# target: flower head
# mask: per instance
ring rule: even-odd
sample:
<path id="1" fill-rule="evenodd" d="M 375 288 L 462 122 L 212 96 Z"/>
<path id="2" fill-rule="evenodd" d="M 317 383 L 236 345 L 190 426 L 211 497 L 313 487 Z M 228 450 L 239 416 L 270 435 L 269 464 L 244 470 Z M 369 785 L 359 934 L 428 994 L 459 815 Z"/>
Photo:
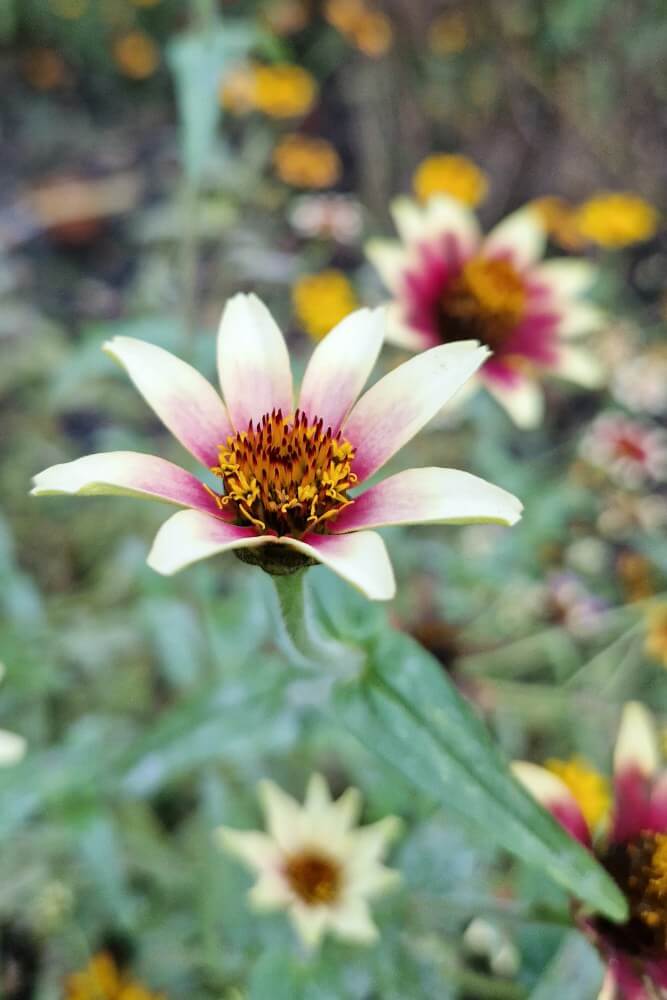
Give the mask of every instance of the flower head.
<path id="1" fill-rule="evenodd" d="M 64 1000 L 165 1000 L 164 995 L 154 993 L 120 969 L 112 955 L 107 952 L 100 952 L 93 956 L 85 968 L 68 976 L 65 985 Z"/>
<path id="2" fill-rule="evenodd" d="M 0 728 L 0 767 L 12 766 L 20 761 L 25 755 L 27 747 L 25 739 L 17 734 Z M 5 665 L 0 661 L 0 683 L 2 682 L 5 672 Z"/>
<path id="3" fill-rule="evenodd" d="M 525 762 L 515 763 L 515 774 L 566 829 L 574 837 L 591 850 L 628 898 L 629 920 L 619 925 L 602 918 L 581 914 L 578 921 L 585 933 L 594 941 L 608 965 L 608 996 L 614 997 L 613 986 L 624 999 L 647 1000 L 655 994 L 647 990 L 649 982 L 658 990 L 667 988 L 667 771 L 659 772 L 659 756 L 657 736 L 652 720 L 642 705 L 631 701 L 624 709 L 614 757 L 613 804 L 609 812 L 606 781 L 580 759 L 570 762 L 552 762 L 548 770 Z"/>
<path id="4" fill-rule="evenodd" d="M 486 194 L 488 187 L 486 175 L 469 158 L 456 154 L 435 154 L 428 157 L 420 163 L 413 177 L 413 188 L 419 200 L 423 202 L 438 194 L 447 195 L 466 205 L 474 207 L 482 201 Z"/>
<path id="5" fill-rule="evenodd" d="M 661 482 L 667 478 L 667 433 L 660 428 L 646 424 L 616 412 L 607 412 L 599 415 L 592 423 L 581 442 L 581 454 L 591 464 L 603 470 L 615 481 L 624 487 L 638 488 L 649 482 Z"/>
<path id="6" fill-rule="evenodd" d="M 160 55 L 159 48 L 150 36 L 143 32 L 135 29 L 116 40 L 113 47 L 113 57 L 120 71 L 126 76 L 135 80 L 142 80 L 151 76 L 157 69 L 160 62 Z"/>
<path id="7" fill-rule="evenodd" d="M 603 192 L 582 203 L 577 210 L 577 222 L 578 228 L 583 237 L 605 248 L 619 249 L 651 238 L 657 230 L 659 221 L 658 212 L 651 204 L 635 194 L 623 192 Z"/>
<path id="8" fill-rule="evenodd" d="M 388 336 L 402 346 L 417 350 L 476 337 L 492 351 L 478 378 L 519 425 L 527 428 L 540 422 L 543 403 L 539 379 L 548 372 L 591 386 L 599 384 L 601 371 L 593 354 L 570 343 L 570 339 L 601 326 L 600 311 L 579 298 L 595 280 L 595 270 L 584 260 L 554 260 L 539 262 L 547 236 L 536 212 L 528 207 L 512 214 L 483 239 L 474 216 L 463 204 L 445 196 L 434 196 L 422 207 L 405 197 L 394 203 L 393 215 L 403 243 L 375 239 L 368 244 L 368 254 L 393 296 Z"/>
<path id="9" fill-rule="evenodd" d="M 225 307 L 218 336 L 218 370 L 225 403 L 207 380 L 188 365 L 153 344 L 118 336 L 104 346 L 107 353 L 120 363 L 163 423 L 206 469 L 199 478 L 157 457 L 129 452 L 90 455 L 46 470 L 35 478 L 34 494 L 121 494 L 154 499 L 186 508 L 173 516 L 160 528 L 147 562 L 157 571 L 168 575 L 196 561 L 229 550 L 277 575 L 321 561 L 373 599 L 390 599 L 396 586 L 382 538 L 370 529 L 384 524 L 489 522 L 511 524 L 520 517 L 521 505 L 511 494 L 464 472 L 435 468 L 406 470 L 357 495 L 357 488 L 372 476 L 441 409 L 486 359 L 486 350 L 471 342 L 439 346 L 397 367 L 356 400 L 375 364 L 384 336 L 384 310 L 359 310 L 347 317 L 318 344 L 307 367 L 295 408 L 289 357 L 283 336 L 264 304 L 253 295 L 236 295 Z"/>
<path id="10" fill-rule="evenodd" d="M 360 204 L 348 195 L 340 194 L 311 194 L 301 196 L 295 199 L 290 208 L 289 217 L 292 227 L 301 235 L 309 237 L 330 238 L 346 244 L 355 242 L 362 230 L 362 214 Z"/>
<path id="11" fill-rule="evenodd" d="M 302 326 L 313 339 L 319 340 L 344 318 L 359 306 L 354 289 L 344 273 L 336 269 L 328 269 L 317 274 L 304 276 L 297 280 L 292 289 L 292 299 L 295 313 Z"/>
<path id="12" fill-rule="evenodd" d="M 635 413 L 646 413 L 657 416 L 667 413 L 667 349 L 661 345 L 656 348 L 647 350 L 624 360 L 617 366 L 610 386 L 612 393 L 617 401 Z"/>
<path id="13" fill-rule="evenodd" d="M 362 944 L 372 944 L 377 938 L 378 933 L 369 911 L 368 900 L 390 889 L 398 880 L 398 873 L 381 863 L 391 841 L 401 828 L 398 819 L 391 816 L 364 827 L 357 826 L 361 803 L 358 790 L 350 788 L 334 803 L 324 779 L 316 774 L 310 778 L 303 807 L 271 781 L 263 781 L 259 788 L 268 832 L 243 832 L 223 827 L 216 832 L 222 847 L 239 857 L 259 877 L 249 894 L 250 905 L 259 910 L 285 909 L 304 945 L 314 949 L 328 931 L 340 938 Z"/>
<path id="14" fill-rule="evenodd" d="M 333 26 L 353 45 L 369 57 L 378 58 L 387 52 L 393 41 L 393 29 L 390 19 L 381 11 L 370 7 L 362 0 L 327 0 L 324 11 L 327 21 Z"/>
<path id="15" fill-rule="evenodd" d="M 272 65 L 249 65 L 240 67 L 226 76 L 221 85 L 220 96 L 221 104 L 231 110 L 240 114 L 255 109 L 272 118 L 290 118 L 304 115 L 313 107 L 317 94 L 317 84 L 311 74 L 299 65 L 285 63 Z"/>
<path id="16" fill-rule="evenodd" d="M 647 631 L 645 643 L 645 649 L 647 654 L 667 668 L 667 602 L 663 602 L 651 607 L 647 615 Z"/>
<path id="17" fill-rule="evenodd" d="M 326 140 L 296 133 L 285 136 L 274 149 L 273 160 L 276 173 L 280 179 L 294 187 L 318 189 L 330 187 L 339 180 L 342 170 L 342 165 L 336 149 Z"/>

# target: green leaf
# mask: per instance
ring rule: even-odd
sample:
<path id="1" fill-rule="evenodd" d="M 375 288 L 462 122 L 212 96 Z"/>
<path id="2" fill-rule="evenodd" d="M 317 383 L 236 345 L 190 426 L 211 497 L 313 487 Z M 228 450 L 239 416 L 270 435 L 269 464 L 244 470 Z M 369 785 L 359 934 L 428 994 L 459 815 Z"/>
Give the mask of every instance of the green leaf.
<path id="1" fill-rule="evenodd" d="M 586 850 L 573 840 L 511 775 L 505 760 L 469 704 L 448 680 L 436 660 L 407 635 L 388 631 L 371 646 L 367 671 L 358 679 L 339 684 L 334 697 L 334 710 L 340 722 L 356 734 L 362 743 L 396 767 L 423 792 L 483 831 L 491 842 L 541 870 L 575 896 L 612 919 L 626 919 L 626 903 L 618 887 Z"/>
<path id="2" fill-rule="evenodd" d="M 602 978 L 602 969 L 600 961 L 593 948 L 582 935 L 574 932 L 567 935 L 557 954 L 549 964 L 535 989 L 531 992 L 528 1000 L 593 1000 L 598 996 Z"/>
<path id="3" fill-rule="evenodd" d="M 292 1000 L 296 997 L 302 997 L 305 984 L 302 970 L 290 956 L 282 952 L 266 952 L 254 966 L 250 979 L 249 1000 Z"/>

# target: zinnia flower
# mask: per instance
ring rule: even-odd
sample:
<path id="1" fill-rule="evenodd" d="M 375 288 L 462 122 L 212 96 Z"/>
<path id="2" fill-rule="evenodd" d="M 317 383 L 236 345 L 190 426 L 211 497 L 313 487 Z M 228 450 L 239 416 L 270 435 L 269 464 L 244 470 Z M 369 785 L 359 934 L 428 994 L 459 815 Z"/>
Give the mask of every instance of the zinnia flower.
<path id="1" fill-rule="evenodd" d="M 425 203 L 429 198 L 439 194 L 447 195 L 464 204 L 473 207 L 482 201 L 488 191 L 488 182 L 485 173 L 472 161 L 466 157 L 458 154 L 434 154 L 423 160 L 417 168 L 413 177 L 413 188 L 419 200 Z"/>
<path id="2" fill-rule="evenodd" d="M 22 736 L 0 728 L 0 767 L 9 766 L 16 764 L 25 756 L 27 745 L 25 740 Z M 5 665 L 0 661 L 0 684 L 5 676 Z"/>
<path id="3" fill-rule="evenodd" d="M 580 450 L 583 457 L 593 465 L 603 470 L 620 485 L 630 488 L 638 488 L 651 481 L 662 482 L 667 478 L 667 433 L 661 428 L 642 423 L 617 412 L 605 412 L 597 416 L 582 439 Z"/>
<path id="4" fill-rule="evenodd" d="M 625 192 L 602 192 L 581 204 L 577 211 L 577 222 L 580 233 L 588 240 L 608 249 L 619 249 L 651 238 L 657 230 L 659 222 L 658 212 L 652 205 L 633 193 Z"/>
<path id="5" fill-rule="evenodd" d="M 358 300 L 353 287 L 344 273 L 340 270 L 331 268 L 316 274 L 303 276 L 296 281 L 292 289 L 292 299 L 295 313 L 303 328 L 313 339 L 318 340 L 324 336 L 338 323 L 358 307 Z"/>
<path id="6" fill-rule="evenodd" d="M 643 705 L 633 702 L 625 705 L 614 757 L 614 800 L 610 817 L 607 812 L 607 791 L 603 782 L 592 780 L 588 770 L 581 776 L 571 761 L 569 768 L 553 766 L 548 770 L 523 761 L 514 765 L 517 776 L 572 836 L 592 852 L 626 895 L 629 907 L 629 920 L 619 925 L 593 915 L 578 912 L 577 919 L 583 931 L 596 945 L 607 965 L 607 978 L 601 998 L 629 1000 L 649 1000 L 667 990 L 667 771 L 658 772 L 659 758 L 657 738 L 651 718 Z"/>
<path id="7" fill-rule="evenodd" d="M 368 900 L 390 889 L 399 879 L 398 873 L 381 864 L 389 843 L 398 833 L 401 822 L 392 815 L 365 827 L 357 827 L 361 804 L 359 792 L 351 787 L 333 803 L 326 782 L 317 774 L 310 778 L 303 807 L 271 781 L 261 781 L 259 789 L 269 834 L 256 831 L 243 832 L 223 827 L 216 832 L 220 845 L 237 856 L 259 876 L 249 893 L 249 901 L 255 909 L 266 911 L 284 909 L 306 947 L 315 948 L 326 933 L 360 944 L 372 944 L 379 934 L 370 914 Z"/>
<path id="8" fill-rule="evenodd" d="M 273 154 L 273 161 L 276 173 L 283 182 L 298 188 L 320 189 L 330 187 L 339 180 L 342 172 L 342 164 L 335 147 L 325 139 L 294 133 L 285 136 L 277 145 Z"/>
<path id="9" fill-rule="evenodd" d="M 289 358 L 283 335 L 264 304 L 254 295 L 237 295 L 226 304 L 218 336 L 218 368 L 225 403 L 202 375 L 163 349 L 132 338 L 116 337 L 105 345 L 106 352 L 120 363 L 161 420 L 192 455 L 216 477 L 215 488 L 168 461 L 131 451 L 92 455 L 47 469 L 36 477 L 33 494 L 121 494 L 154 499 L 188 508 L 172 516 L 159 530 L 147 562 L 160 573 L 171 574 L 196 561 L 229 550 L 277 575 L 321 561 L 373 599 L 389 599 L 396 587 L 383 539 L 369 528 L 390 524 L 492 522 L 512 525 L 520 518 L 521 504 L 512 494 L 464 472 L 436 468 L 412 469 L 393 475 L 356 497 L 350 491 L 371 477 L 434 416 L 486 358 L 487 351 L 472 342 L 441 346 L 413 358 L 378 381 L 355 402 L 374 365 L 384 337 L 384 310 L 359 310 L 348 317 L 318 344 L 307 367 L 295 411 Z"/>
<path id="10" fill-rule="evenodd" d="M 392 212 L 403 243 L 375 239 L 368 244 L 368 254 L 393 296 L 388 337 L 400 345 L 414 350 L 476 338 L 493 352 L 480 371 L 479 379 L 522 428 L 536 425 L 541 417 L 543 402 L 539 379 L 543 373 L 552 373 L 591 386 L 598 383 L 601 371 L 592 353 L 570 344 L 568 339 L 591 331 L 601 324 L 600 311 L 578 298 L 593 282 L 596 271 L 584 260 L 552 260 L 540 263 L 546 236 L 536 212 L 528 208 L 515 212 L 482 239 L 475 216 L 461 203 L 444 195 L 431 198 L 423 208 L 406 197 L 395 201 Z"/>

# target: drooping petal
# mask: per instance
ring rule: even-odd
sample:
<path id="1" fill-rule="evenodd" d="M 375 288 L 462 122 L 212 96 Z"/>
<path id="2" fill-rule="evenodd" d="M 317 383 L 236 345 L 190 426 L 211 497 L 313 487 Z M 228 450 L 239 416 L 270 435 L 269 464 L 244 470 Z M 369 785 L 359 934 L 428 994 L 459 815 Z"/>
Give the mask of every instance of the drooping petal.
<path id="1" fill-rule="evenodd" d="M 509 256 L 519 268 L 524 268 L 532 264 L 542 256 L 546 243 L 546 232 L 536 211 L 527 207 L 519 210 L 508 216 L 490 231 L 483 244 L 483 252 L 486 257 Z"/>
<path id="2" fill-rule="evenodd" d="M 250 420 L 257 422 L 263 415 L 280 409 L 285 417 L 293 411 L 292 378 L 288 353 L 283 335 L 264 303 L 254 295 L 237 294 L 228 301 L 224 310 L 218 334 L 218 371 L 223 394 L 232 423 L 237 430 L 245 430 Z"/>
<path id="3" fill-rule="evenodd" d="M 273 839 L 265 834 L 257 831 L 242 831 L 222 826 L 214 830 L 214 838 L 219 847 L 243 861 L 249 868 L 260 873 L 269 872 L 276 869 L 281 864 L 281 856 L 279 848 Z"/>
<path id="4" fill-rule="evenodd" d="M 407 261 L 406 251 L 398 241 L 383 239 L 372 239 L 365 246 L 366 255 L 377 271 L 385 285 L 391 291 L 395 291 L 400 286 L 402 277 Z"/>
<path id="5" fill-rule="evenodd" d="M 290 547 L 319 561 L 358 589 L 371 600 L 389 600 L 394 596 L 396 588 L 394 574 L 384 542 L 377 533 L 369 531 L 360 531 L 353 534 L 341 535 L 323 535 L 311 534 L 304 540 L 298 540 L 285 537 L 281 541 Z"/>
<path id="6" fill-rule="evenodd" d="M 513 421 L 519 428 L 527 430 L 538 426 L 542 420 L 544 409 L 544 397 L 542 389 L 538 382 L 523 375 L 517 375 L 512 382 L 506 384 L 495 379 L 484 378 L 484 383 L 488 391 L 505 410 Z"/>
<path id="7" fill-rule="evenodd" d="M 368 905 L 364 900 L 357 898 L 351 898 L 333 908 L 329 917 L 328 925 L 333 933 L 342 940 L 347 940 L 358 944 L 369 945 L 376 941 L 379 936 L 378 929 L 372 919 Z"/>
<path id="8" fill-rule="evenodd" d="M 526 761 L 513 761 L 512 772 L 519 781 L 553 816 L 567 831 L 571 836 L 588 848 L 592 844 L 589 830 L 579 805 L 563 781 L 554 774 L 539 766 Z"/>
<path id="9" fill-rule="evenodd" d="M 336 433 L 365 384 L 374 366 L 381 348 L 385 330 L 386 309 L 380 308 L 375 310 L 361 309 L 344 318 L 316 347 L 305 372 L 300 395 L 299 408 L 312 419 L 322 418 L 325 429 L 329 427 Z"/>
<path id="10" fill-rule="evenodd" d="M 118 336 L 104 344 L 103 350 L 124 367 L 132 381 L 149 405 L 169 430 L 185 448 L 207 467 L 217 464 L 217 445 L 225 443 L 232 430 L 228 414 L 220 397 L 211 384 L 196 370 L 169 352 L 155 345 L 132 338 Z"/>
<path id="11" fill-rule="evenodd" d="M 334 533 L 397 524 L 424 523 L 443 523 L 462 524 L 483 522 L 510 525 L 519 520 L 523 507 L 518 499 L 506 491 L 476 476 L 455 469 L 423 468 L 403 471 L 382 481 L 368 490 L 342 511 L 332 526 Z"/>
<path id="12" fill-rule="evenodd" d="M 553 374 L 574 382 L 590 389 L 600 388 L 605 382 L 605 370 L 599 359 L 592 351 L 582 347 L 575 347 L 568 344 L 561 344 L 558 349 L 558 358 L 554 367 L 550 369 Z"/>
<path id="13" fill-rule="evenodd" d="M 291 796 L 286 793 L 275 783 L 267 779 L 259 783 L 259 793 L 266 819 L 266 826 L 271 836 L 282 852 L 290 853 L 301 846 L 302 824 L 303 810 L 299 803 Z"/>
<path id="14" fill-rule="evenodd" d="M 85 456 L 74 461 L 53 466 L 34 476 L 32 494 L 37 496 L 58 494 L 81 495 L 126 495 L 141 498 L 154 499 L 219 515 L 219 510 L 213 498 L 206 490 L 201 482 L 185 470 L 159 457 L 132 452 L 111 452 Z"/>
<path id="15" fill-rule="evenodd" d="M 148 565 L 157 572 L 163 575 L 171 575 L 197 561 L 237 548 L 260 546 L 267 540 L 253 530 L 229 524 L 219 518 L 194 510 L 186 510 L 173 515 L 162 525 L 157 534 L 147 560 Z"/>
<path id="16" fill-rule="evenodd" d="M 435 347 L 412 358 L 382 378 L 361 397 L 343 426 L 344 437 L 357 449 L 353 469 L 361 483 L 379 469 L 437 413 L 483 363 L 490 352 L 473 341 L 465 341 Z"/>
<path id="17" fill-rule="evenodd" d="M 614 754 L 614 781 L 615 799 L 612 826 L 612 840 L 624 841 L 648 828 L 651 815 L 651 781 L 659 765 L 659 751 L 655 725 L 650 714 L 644 706 L 637 702 L 629 702 L 624 707 Z"/>
<path id="18" fill-rule="evenodd" d="M 2 729 L 0 729 L 0 767 L 9 766 L 16 764 L 25 756 L 27 749 L 27 742 L 22 736 Z"/>
<path id="19" fill-rule="evenodd" d="M 574 259 L 561 258 L 547 261 L 534 268 L 531 273 L 531 279 L 544 286 L 556 297 L 560 299 L 567 299 L 581 295 L 588 291 L 594 284 L 598 275 L 598 271 L 594 264 L 584 259 Z"/>

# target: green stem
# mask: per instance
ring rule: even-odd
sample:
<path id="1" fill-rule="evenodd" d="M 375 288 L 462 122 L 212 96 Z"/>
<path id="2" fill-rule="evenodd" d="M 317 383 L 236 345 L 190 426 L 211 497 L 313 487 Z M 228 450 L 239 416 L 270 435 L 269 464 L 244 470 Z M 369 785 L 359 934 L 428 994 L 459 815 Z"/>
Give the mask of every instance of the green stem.
<path id="1" fill-rule="evenodd" d="M 354 647 L 335 639 L 324 631 L 317 617 L 311 596 L 306 586 L 306 569 L 301 569 L 291 574 L 272 577 L 278 598 L 282 621 L 288 642 L 286 651 L 292 660 L 333 667 L 342 676 L 352 671 L 358 671 L 363 662 L 363 653 L 358 647 Z"/>

